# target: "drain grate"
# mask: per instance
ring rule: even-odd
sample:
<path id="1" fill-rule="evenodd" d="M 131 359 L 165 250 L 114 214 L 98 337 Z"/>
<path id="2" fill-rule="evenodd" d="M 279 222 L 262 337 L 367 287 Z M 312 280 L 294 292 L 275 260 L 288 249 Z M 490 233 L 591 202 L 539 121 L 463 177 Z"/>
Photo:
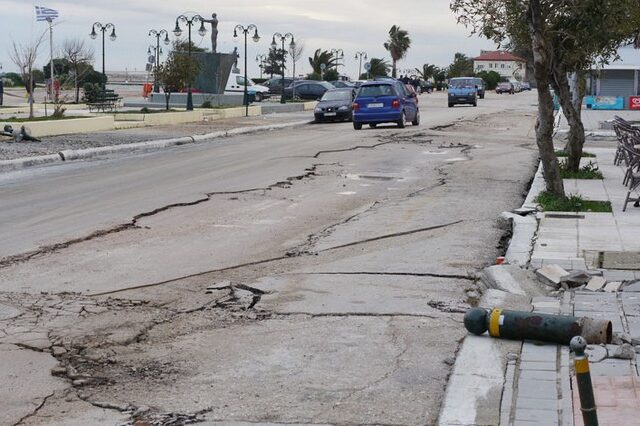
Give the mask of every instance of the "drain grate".
<path id="1" fill-rule="evenodd" d="M 546 213 L 545 216 L 546 218 L 561 219 L 585 219 L 585 216 L 580 214 L 570 214 L 550 213 Z"/>

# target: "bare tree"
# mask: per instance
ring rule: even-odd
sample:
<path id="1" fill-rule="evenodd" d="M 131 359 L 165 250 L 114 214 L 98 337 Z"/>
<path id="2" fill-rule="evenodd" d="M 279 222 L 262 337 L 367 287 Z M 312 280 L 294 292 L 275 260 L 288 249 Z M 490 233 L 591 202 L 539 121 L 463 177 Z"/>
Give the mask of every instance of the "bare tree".
<path id="1" fill-rule="evenodd" d="M 302 57 L 304 50 L 305 46 L 304 42 L 298 41 L 294 45 L 290 45 L 288 50 L 293 64 L 292 72 L 292 76 L 295 80 L 296 61 L 297 63 Z"/>
<path id="2" fill-rule="evenodd" d="M 77 38 L 73 39 L 66 39 L 63 44 L 62 50 L 63 56 L 69 63 L 70 69 L 73 73 L 75 92 L 75 102 L 78 104 L 79 100 L 80 84 L 84 76 L 92 70 L 91 64 L 94 60 L 94 49 L 86 46 L 84 40 Z"/>
<path id="3" fill-rule="evenodd" d="M 37 58 L 38 50 L 44 39 L 44 33 L 38 40 L 25 44 L 18 44 L 14 41 L 12 41 L 12 49 L 9 53 L 10 58 L 20 70 L 23 80 L 25 83 L 25 88 L 29 96 L 29 107 L 30 105 L 29 119 L 34 117 L 33 107 L 34 99 L 34 93 L 33 68 Z"/>

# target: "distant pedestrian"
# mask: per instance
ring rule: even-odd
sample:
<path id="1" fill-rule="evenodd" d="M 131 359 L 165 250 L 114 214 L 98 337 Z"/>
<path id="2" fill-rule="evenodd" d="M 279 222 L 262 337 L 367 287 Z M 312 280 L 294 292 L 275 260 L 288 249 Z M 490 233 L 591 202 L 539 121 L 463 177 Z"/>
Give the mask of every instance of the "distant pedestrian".
<path id="1" fill-rule="evenodd" d="M 4 86 L 3 80 L 1 76 L 0 79 L 0 106 L 4 105 L 3 104 Z"/>

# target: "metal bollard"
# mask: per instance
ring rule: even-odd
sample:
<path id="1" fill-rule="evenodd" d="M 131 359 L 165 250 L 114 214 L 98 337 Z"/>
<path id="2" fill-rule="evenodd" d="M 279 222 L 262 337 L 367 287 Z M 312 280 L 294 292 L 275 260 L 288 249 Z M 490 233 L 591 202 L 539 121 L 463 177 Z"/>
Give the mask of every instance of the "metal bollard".
<path id="1" fill-rule="evenodd" d="M 552 342 L 567 345 L 574 336 L 583 336 L 589 344 L 611 343 L 612 335 L 612 325 L 610 321 L 587 318 L 578 318 L 571 316 L 524 312 L 495 309 L 490 311 L 482 308 L 471 308 L 464 317 L 464 323 L 467 330 L 476 335 L 481 335 L 488 330 L 491 337 L 519 340 L 534 340 Z"/>
<path id="2" fill-rule="evenodd" d="M 598 426 L 597 412 L 590 373 L 588 357 L 584 354 L 587 346 L 586 340 L 580 336 L 575 336 L 570 343 L 570 347 L 575 355 L 574 359 L 575 365 L 576 378 L 579 394 L 584 425 L 587 426 Z"/>

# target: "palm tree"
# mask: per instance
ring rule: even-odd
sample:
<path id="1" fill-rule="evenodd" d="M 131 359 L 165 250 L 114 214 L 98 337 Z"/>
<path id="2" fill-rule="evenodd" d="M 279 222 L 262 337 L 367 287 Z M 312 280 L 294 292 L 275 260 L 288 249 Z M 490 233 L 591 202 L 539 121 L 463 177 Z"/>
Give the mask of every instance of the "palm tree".
<path id="1" fill-rule="evenodd" d="M 438 70 L 438 67 L 432 64 L 427 63 L 423 65 L 422 69 L 417 68 L 415 69 L 416 71 L 424 81 L 428 81 L 432 78 L 434 77 Z"/>
<path id="2" fill-rule="evenodd" d="M 366 79 L 369 75 L 373 77 L 382 76 L 387 76 L 389 71 L 390 65 L 386 59 L 382 58 L 373 58 L 369 61 L 370 67 L 368 72 L 361 75 L 359 79 Z"/>
<path id="3" fill-rule="evenodd" d="M 384 48 L 390 53 L 392 61 L 392 77 L 397 77 L 396 66 L 397 62 L 405 57 L 407 52 L 411 45 L 411 40 L 406 30 L 402 30 L 399 26 L 393 25 L 389 31 L 389 40 L 384 44 Z"/>
<path id="4" fill-rule="evenodd" d="M 318 49 L 314 53 L 314 57 L 309 57 L 309 63 L 312 68 L 314 73 L 320 75 L 324 72 L 328 71 L 329 69 L 334 68 L 341 64 L 338 62 L 339 58 L 335 57 L 334 54 L 329 51 Z M 327 66 L 323 72 L 321 65 L 324 64 Z"/>

